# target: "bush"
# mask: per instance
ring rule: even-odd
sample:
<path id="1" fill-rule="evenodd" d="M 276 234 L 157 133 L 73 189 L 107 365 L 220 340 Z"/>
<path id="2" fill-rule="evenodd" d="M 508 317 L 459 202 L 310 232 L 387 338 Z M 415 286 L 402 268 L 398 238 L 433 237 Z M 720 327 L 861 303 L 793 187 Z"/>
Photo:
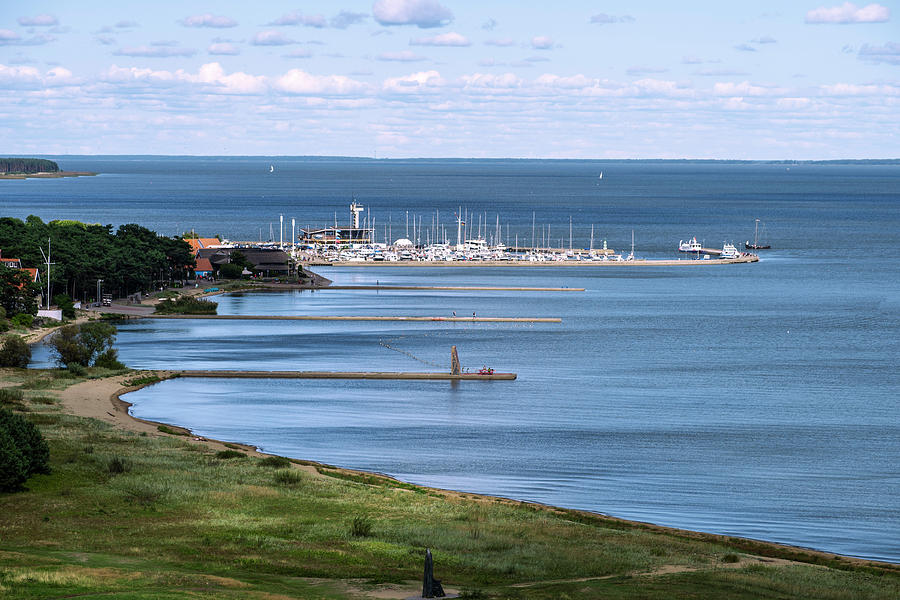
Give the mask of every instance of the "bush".
<path id="1" fill-rule="evenodd" d="M 223 450 L 216 453 L 215 457 L 219 459 L 224 459 L 241 458 L 245 456 L 244 454 L 238 451 L 232 450 Z"/>
<path id="2" fill-rule="evenodd" d="M 27 478 L 26 466 L 26 462 L 14 439 L 4 428 L 0 428 L 0 491 L 5 492 L 18 490 Z"/>
<path id="3" fill-rule="evenodd" d="M 78 377 L 83 377 L 87 375 L 87 368 L 78 363 L 73 362 L 67 365 L 66 369 L 71 376 Z"/>
<path id="4" fill-rule="evenodd" d="M 724 563 L 736 563 L 740 561 L 740 557 L 736 554 L 730 553 L 723 556 L 721 560 Z"/>
<path id="5" fill-rule="evenodd" d="M 219 270 L 219 276 L 224 279 L 237 279 L 241 278 L 243 268 L 239 265 L 232 263 L 227 263 L 222 265 Z"/>
<path id="6" fill-rule="evenodd" d="M 114 457 L 108 462 L 107 469 L 110 474 L 121 474 L 127 472 L 131 470 L 131 465 L 127 460 L 120 457 Z"/>
<path id="7" fill-rule="evenodd" d="M 0 306 L 0 319 L 5 319 L 7 316 L 6 308 L 1 305 Z"/>
<path id="8" fill-rule="evenodd" d="M 49 473 L 49 448 L 35 425 L 22 417 L 0 407 L 0 491 L 15 491 L 31 475 L 37 473 Z"/>
<path id="9" fill-rule="evenodd" d="M 217 310 L 217 303 L 208 300 L 196 298 L 192 296 L 183 296 L 174 300 L 168 300 L 162 301 L 157 305 L 155 313 L 159 314 L 216 314 Z"/>
<path id="10" fill-rule="evenodd" d="M 290 460 L 284 457 L 278 456 L 270 456 L 261 460 L 257 465 L 261 467 L 280 468 L 290 468 L 292 464 Z"/>
<path id="11" fill-rule="evenodd" d="M 8 405 L 23 404 L 23 393 L 19 390 L 0 388 L 0 405 Z"/>
<path id="12" fill-rule="evenodd" d="M 118 360 L 117 350 L 113 348 L 109 348 L 95 359 L 94 364 L 95 367 L 100 367 L 115 370 L 124 369 L 125 365 Z"/>
<path id="13" fill-rule="evenodd" d="M 19 313 L 12 317 L 10 322 L 13 327 L 19 329 L 27 329 L 32 327 L 34 319 L 33 315 L 25 313 Z"/>
<path id="14" fill-rule="evenodd" d="M 70 325 L 60 328 L 50 339 L 48 343 L 56 356 L 57 363 L 68 366 L 74 363 L 85 367 L 93 365 L 99 357 L 106 355 L 112 348 L 116 333 L 115 327 L 111 324 L 100 321 L 84 323 L 80 325 Z"/>
<path id="15" fill-rule="evenodd" d="M 303 482 L 305 478 L 303 474 L 294 470 L 284 470 L 282 471 L 278 471 L 274 476 L 275 483 L 280 485 L 292 487 L 298 486 Z"/>
<path id="16" fill-rule="evenodd" d="M 0 344 L 0 367 L 11 367 L 26 368 L 31 359 L 31 350 L 28 344 L 20 337 L 16 335 L 8 335 L 3 338 L 2 346 Z"/>
<path id="17" fill-rule="evenodd" d="M 357 515 L 352 520 L 350 528 L 350 535 L 354 537 L 367 537 L 371 535 L 372 525 L 372 521 L 367 517 L 361 515 Z"/>
<path id="18" fill-rule="evenodd" d="M 0 317 L 0 333 L 5 332 L 9 330 L 9 323 L 4 317 Z"/>
<path id="19" fill-rule="evenodd" d="M 54 305 L 56 305 L 62 312 L 62 316 L 67 319 L 75 318 L 76 315 L 73 301 L 68 294 L 56 294 L 52 300 Z"/>

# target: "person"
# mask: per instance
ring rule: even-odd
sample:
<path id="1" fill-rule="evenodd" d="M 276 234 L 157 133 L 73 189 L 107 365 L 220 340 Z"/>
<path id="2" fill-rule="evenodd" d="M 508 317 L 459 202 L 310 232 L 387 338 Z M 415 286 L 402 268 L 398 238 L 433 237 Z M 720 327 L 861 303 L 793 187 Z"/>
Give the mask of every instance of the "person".
<path id="1" fill-rule="evenodd" d="M 476 318 L 476 313 L 477 312 L 473 311 L 473 318 Z"/>
<path id="2" fill-rule="evenodd" d="M 458 315 L 456 315 L 456 311 L 454 311 L 453 310 L 452 315 L 454 318 Z"/>

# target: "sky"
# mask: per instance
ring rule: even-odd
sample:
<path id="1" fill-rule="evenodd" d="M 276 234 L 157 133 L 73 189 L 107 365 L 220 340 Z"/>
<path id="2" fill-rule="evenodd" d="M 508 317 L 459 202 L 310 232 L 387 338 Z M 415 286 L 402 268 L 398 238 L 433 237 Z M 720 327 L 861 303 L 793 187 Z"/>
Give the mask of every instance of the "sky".
<path id="1" fill-rule="evenodd" d="M 5 5 L 0 13 L 0 155 L 66 154 L 265 155 L 325 155 L 378 157 L 830 159 L 900 158 L 900 0 L 854 3 L 835 0 L 657 1 L 334 0 L 293 2 L 33 0 Z"/>

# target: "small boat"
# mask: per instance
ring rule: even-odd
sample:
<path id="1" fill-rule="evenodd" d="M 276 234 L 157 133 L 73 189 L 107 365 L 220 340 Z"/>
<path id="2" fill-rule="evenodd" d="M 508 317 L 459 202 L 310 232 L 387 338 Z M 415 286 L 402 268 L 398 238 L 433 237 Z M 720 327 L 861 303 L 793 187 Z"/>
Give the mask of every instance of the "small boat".
<path id="1" fill-rule="evenodd" d="M 270 165 L 270 171 L 268 172 L 273 173 L 275 169 L 274 170 L 274 165 Z"/>
<path id="2" fill-rule="evenodd" d="M 737 249 L 733 244 L 724 243 L 720 258 L 725 259 L 735 259 L 740 257 L 740 253 Z"/>
<path id="3" fill-rule="evenodd" d="M 759 244 L 759 226 L 760 220 L 756 218 L 756 225 L 755 229 L 754 242 L 751 244 L 748 239 L 745 243 L 745 249 L 754 250 L 769 249 L 772 247 L 767 244 Z"/>
<path id="4" fill-rule="evenodd" d="M 698 253 L 702 251 L 702 244 L 696 240 L 696 237 L 694 237 L 687 241 L 680 240 L 678 248 L 679 252 L 685 252 Z"/>

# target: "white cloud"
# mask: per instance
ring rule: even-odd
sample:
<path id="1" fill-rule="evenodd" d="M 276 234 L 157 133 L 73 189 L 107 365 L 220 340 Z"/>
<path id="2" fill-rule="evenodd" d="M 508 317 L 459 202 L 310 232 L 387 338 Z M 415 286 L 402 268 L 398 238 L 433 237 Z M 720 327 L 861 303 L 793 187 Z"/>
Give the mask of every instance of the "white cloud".
<path id="1" fill-rule="evenodd" d="M 416 93 L 426 91 L 432 91 L 446 85 L 446 81 L 441 77 L 439 72 L 432 70 L 410 74 L 406 76 L 385 79 L 382 85 L 382 89 L 387 92 L 405 94 Z"/>
<path id="2" fill-rule="evenodd" d="M 18 17 L 17 22 L 23 26 L 53 26 L 58 25 L 58 20 L 55 16 L 48 14 L 42 14 L 34 17 Z"/>
<path id="3" fill-rule="evenodd" d="M 339 14 L 334 17 L 330 20 L 330 25 L 335 28 L 341 29 L 345 29 L 351 25 L 362 23 L 369 17 L 366 13 L 359 13 L 342 10 Z"/>
<path id="4" fill-rule="evenodd" d="M 767 86 L 754 85 L 746 81 L 740 83 L 726 82 L 719 82 L 714 84 L 712 92 L 715 96 L 737 97 L 752 96 L 768 96 L 777 95 L 784 92 L 781 89 Z"/>
<path id="5" fill-rule="evenodd" d="M 275 88 L 287 94 L 296 95 L 309 95 L 313 96 L 328 95 L 346 95 L 363 91 L 366 86 L 362 83 L 344 76 L 335 75 L 319 76 L 311 74 L 299 69 L 292 69 L 276 80 Z"/>
<path id="6" fill-rule="evenodd" d="M 376 21 L 382 25 L 388 26 L 399 25 L 415 25 L 421 28 L 441 27 L 450 23 L 453 19 L 452 12 L 435 0 L 377 0 L 373 6 L 373 15 Z"/>
<path id="7" fill-rule="evenodd" d="M 21 45 L 26 46 L 37 45 L 41 45 L 56 41 L 56 37 L 46 34 L 39 34 L 35 35 L 30 38 L 24 39 L 18 34 L 13 31 L 5 29 L 0 29 L 0 46 L 11 45 Z"/>
<path id="8" fill-rule="evenodd" d="M 749 74 L 743 71 L 732 69 L 708 69 L 704 70 L 695 71 L 694 74 L 701 76 L 728 77 L 739 77 L 746 76 Z"/>
<path id="9" fill-rule="evenodd" d="M 326 26 L 327 22 L 324 16 L 320 14 L 314 15 L 303 15 L 300 11 L 296 10 L 283 15 L 277 19 L 267 24 L 271 26 L 295 26 L 300 25 L 317 28 L 322 28 Z"/>
<path id="10" fill-rule="evenodd" d="M 297 43 L 294 39 L 289 38 L 279 31 L 271 30 L 265 30 L 255 34 L 251 40 L 251 44 L 259 46 L 279 46 Z"/>
<path id="11" fill-rule="evenodd" d="M 14 89 L 33 89 L 37 90 L 46 88 L 78 85 L 81 81 L 73 76 L 70 70 L 61 67 L 55 67 L 43 73 L 34 67 L 26 66 L 8 66 L 0 63 L 0 84 L 3 88 Z"/>
<path id="12" fill-rule="evenodd" d="M 895 97 L 900 96 L 900 85 L 889 85 L 867 84 L 861 85 L 853 84 L 840 83 L 820 86 L 822 93 L 827 96 L 871 96 L 879 99 L 888 96 Z"/>
<path id="13" fill-rule="evenodd" d="M 377 60 L 385 61 L 406 62 L 414 62 L 426 60 L 427 59 L 408 50 L 397 52 L 388 52 L 382 53 L 377 56 Z"/>
<path id="14" fill-rule="evenodd" d="M 186 81 L 206 84 L 217 87 L 218 91 L 229 94 L 261 94 L 267 89 L 267 81 L 265 76 L 256 76 L 241 72 L 235 72 L 227 76 L 219 63 L 215 62 L 202 65 L 196 76 L 182 75 Z M 181 74 L 181 69 L 176 73 Z"/>
<path id="15" fill-rule="evenodd" d="M 592 16 L 590 20 L 591 23 L 600 25 L 618 23 L 627 23 L 635 21 L 634 17 L 627 15 L 616 16 L 603 13 L 599 13 Z"/>
<path id="16" fill-rule="evenodd" d="M 858 58 L 867 62 L 876 63 L 886 63 L 896 65 L 900 65 L 900 43 L 888 42 L 881 46 L 865 44 L 859 48 Z"/>
<path id="17" fill-rule="evenodd" d="M 460 80 L 464 88 L 478 90 L 513 89 L 521 87 L 524 81 L 512 73 L 496 74 L 490 74 L 474 73 L 476 74 L 462 76 Z"/>
<path id="18" fill-rule="evenodd" d="M 117 56 L 124 56 L 150 58 L 185 57 L 190 57 L 196 55 L 196 50 L 182 47 L 174 47 L 170 45 L 156 43 L 149 46 L 144 45 L 133 47 L 127 47 L 116 50 L 113 54 Z"/>
<path id="19" fill-rule="evenodd" d="M 212 43 L 207 49 L 207 52 L 212 55 L 240 55 L 240 49 L 235 44 L 227 42 Z"/>
<path id="20" fill-rule="evenodd" d="M 461 47 L 470 46 L 471 42 L 464 36 L 455 32 L 449 32 L 428 37 L 423 37 L 409 40 L 410 45 L 429 46 L 442 46 Z"/>
<path id="21" fill-rule="evenodd" d="M 191 27 L 228 28 L 237 26 L 239 24 L 229 17 L 221 16 L 217 16 L 209 13 L 186 17 L 178 22 L 186 27 Z"/>
<path id="22" fill-rule="evenodd" d="M 890 17 L 890 11 L 887 7 L 877 4 L 870 4 L 863 7 L 857 7 L 854 3 L 846 2 L 839 6 L 831 7 L 820 7 L 807 12 L 805 22 L 809 24 L 839 24 L 862 23 L 874 23 L 887 22 Z"/>
<path id="23" fill-rule="evenodd" d="M 552 38 L 548 36 L 537 36 L 532 38 L 531 42 L 531 46 L 533 49 L 544 50 L 555 48 L 555 44 Z"/>

